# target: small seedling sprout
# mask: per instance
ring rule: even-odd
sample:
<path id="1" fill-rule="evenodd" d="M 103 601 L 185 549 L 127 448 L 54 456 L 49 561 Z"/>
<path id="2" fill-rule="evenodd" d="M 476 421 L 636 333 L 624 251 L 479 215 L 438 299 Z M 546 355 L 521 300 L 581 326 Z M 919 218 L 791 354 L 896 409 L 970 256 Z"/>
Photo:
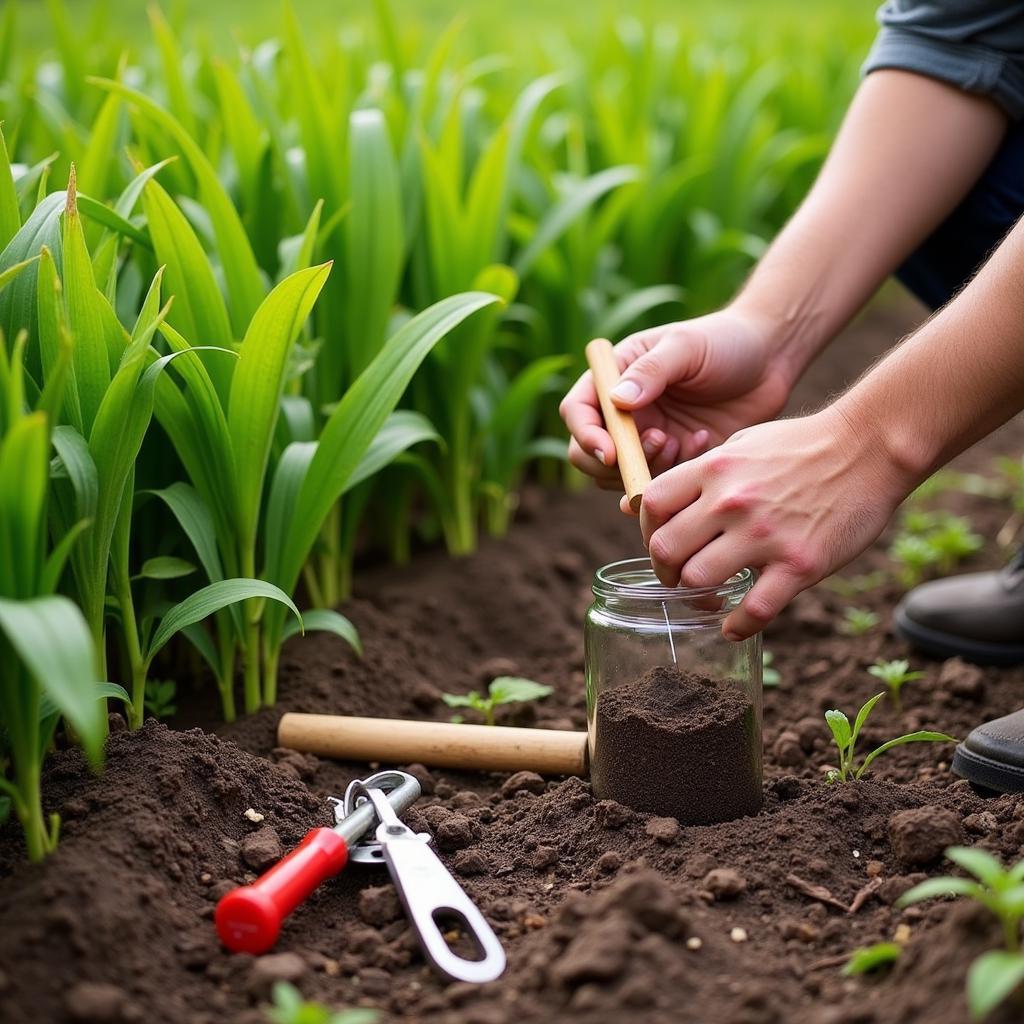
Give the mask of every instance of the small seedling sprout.
<path id="1" fill-rule="evenodd" d="M 778 687 L 781 682 L 781 676 L 778 670 L 773 667 L 774 656 L 773 653 L 766 650 L 762 652 L 762 683 L 764 687 L 771 688 Z"/>
<path id="2" fill-rule="evenodd" d="M 490 682 L 486 697 L 475 690 L 463 695 L 443 694 L 442 698 L 447 706 L 454 708 L 467 707 L 482 713 L 486 725 L 495 725 L 494 713 L 497 707 L 509 704 L 529 702 L 547 697 L 554 691 L 552 687 L 527 679 L 515 677 L 499 677 Z"/>
<path id="3" fill-rule="evenodd" d="M 146 680 L 145 693 L 145 709 L 148 714 L 159 720 L 172 716 L 177 712 L 176 700 L 176 682 L 172 680 L 151 680 Z"/>
<path id="4" fill-rule="evenodd" d="M 304 1000 L 300 992 L 293 985 L 279 980 L 274 986 L 272 992 L 273 1004 L 265 1010 L 265 1015 L 269 1024 L 376 1024 L 380 1015 L 372 1009 L 352 1009 L 340 1011 L 334 1011 L 320 1003 Z"/>
<path id="5" fill-rule="evenodd" d="M 925 673 L 921 671 L 910 671 L 908 661 L 904 659 L 886 661 L 879 659 L 866 669 L 869 674 L 882 681 L 886 685 L 891 702 L 895 709 L 900 710 L 902 705 L 901 690 L 905 683 L 925 677 Z"/>
<path id="6" fill-rule="evenodd" d="M 981 849 L 969 847 L 951 847 L 945 851 L 946 857 L 974 878 L 948 876 L 929 879 L 912 888 L 897 900 L 897 907 L 905 907 L 929 899 L 945 896 L 966 896 L 985 907 L 1001 922 L 1005 949 L 986 952 L 973 961 L 967 975 L 967 1001 L 973 1020 L 980 1021 L 1024 983 L 1024 955 L 1020 947 L 1021 921 L 1024 917 L 1024 859 L 1007 869 L 991 854 Z"/>
<path id="7" fill-rule="evenodd" d="M 902 946 L 895 942 L 881 942 L 853 951 L 842 972 L 846 976 L 856 976 L 872 972 L 884 967 L 890 966 L 897 961 L 902 952 Z"/>
<path id="8" fill-rule="evenodd" d="M 927 536 L 928 541 L 936 552 L 939 570 L 944 573 L 950 573 L 960 561 L 983 548 L 983 539 L 972 530 L 970 522 L 963 517 L 953 516 L 946 516 L 941 518 Z"/>
<path id="9" fill-rule="evenodd" d="M 859 595 L 865 594 L 877 589 L 885 584 L 889 574 L 883 571 L 874 571 L 869 573 L 846 577 L 836 575 L 824 581 L 824 585 L 844 598 L 851 599 Z"/>
<path id="10" fill-rule="evenodd" d="M 929 541 L 922 537 L 904 533 L 897 536 L 889 549 L 889 555 L 897 565 L 897 575 L 903 586 L 909 588 L 915 586 L 923 580 L 928 569 L 937 563 L 940 555 Z"/>
<path id="11" fill-rule="evenodd" d="M 891 739 L 873 750 L 858 764 L 855 755 L 857 739 L 872 710 L 880 699 L 885 696 L 884 692 L 872 697 L 859 709 L 853 726 L 843 711 L 831 710 L 826 712 L 825 717 L 838 752 L 838 766 L 829 771 L 826 777 L 828 782 L 846 782 L 860 779 L 878 756 L 894 747 L 913 742 L 955 742 L 955 738 L 942 733 L 922 730 Z"/>
<path id="12" fill-rule="evenodd" d="M 847 607 L 844 612 L 843 622 L 839 626 L 840 632 L 853 637 L 862 636 L 879 624 L 879 615 L 869 610 L 853 607 Z"/>

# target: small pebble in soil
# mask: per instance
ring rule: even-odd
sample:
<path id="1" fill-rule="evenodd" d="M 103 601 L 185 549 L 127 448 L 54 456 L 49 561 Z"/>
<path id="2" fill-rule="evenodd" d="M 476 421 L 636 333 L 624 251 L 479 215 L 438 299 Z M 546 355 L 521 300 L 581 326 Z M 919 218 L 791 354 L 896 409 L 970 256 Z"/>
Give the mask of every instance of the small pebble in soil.
<path id="1" fill-rule="evenodd" d="M 747 941 L 749 937 L 747 931 L 743 928 L 738 926 L 731 929 L 729 935 L 731 941 L 735 943 L 742 943 Z"/>
<path id="2" fill-rule="evenodd" d="M 478 848 L 459 851 L 455 856 L 452 863 L 454 871 L 463 877 L 483 875 L 487 873 L 489 865 L 486 856 Z"/>
<path id="3" fill-rule="evenodd" d="M 423 795 L 430 795 L 434 794 L 436 787 L 436 780 L 429 770 L 423 765 L 419 763 L 413 763 L 403 767 L 403 769 L 406 773 L 411 775 L 419 781 Z"/>
<path id="4" fill-rule="evenodd" d="M 682 833 L 679 823 L 675 818 L 667 817 L 654 817 L 646 824 L 645 833 L 661 844 L 668 845 L 676 841 Z"/>
<path id="5" fill-rule="evenodd" d="M 792 731 L 786 730 L 779 735 L 772 746 L 773 757 L 780 766 L 787 767 L 797 767 L 805 762 L 806 756 L 798 734 Z"/>
<path id="6" fill-rule="evenodd" d="M 599 857 L 595 863 L 595 868 L 598 873 L 606 875 L 616 872 L 622 865 L 624 860 L 621 854 L 616 851 L 607 851 Z"/>
<path id="7" fill-rule="evenodd" d="M 438 845 L 443 851 L 452 852 L 468 846 L 473 843 L 479 829 L 467 816 L 457 813 L 451 813 L 435 825 L 435 838 Z"/>
<path id="8" fill-rule="evenodd" d="M 554 847 L 542 845 L 536 848 L 531 857 L 531 863 L 534 868 L 538 870 L 543 870 L 554 865 L 558 861 L 559 857 L 558 850 Z"/>
<path id="9" fill-rule="evenodd" d="M 358 907 L 360 918 L 366 923 L 375 927 L 382 927 L 399 918 L 402 912 L 398 896 L 394 887 L 390 885 L 372 887 L 365 889 L 359 894 Z"/>
<path id="10" fill-rule="evenodd" d="M 251 807 L 246 809 L 243 815 L 249 821 L 257 824 L 262 822 L 265 820 L 265 816 Z"/>
<path id="11" fill-rule="evenodd" d="M 700 937 L 692 936 L 687 939 L 685 944 L 688 949 L 694 951 L 700 950 L 703 945 L 703 941 Z"/>
<path id="12" fill-rule="evenodd" d="M 940 859 L 947 847 L 962 844 L 964 840 L 964 832 L 959 817 L 950 810 L 936 806 L 929 805 L 895 813 L 889 819 L 889 835 L 891 847 L 897 860 L 905 866 L 927 865 Z"/>
<path id="13" fill-rule="evenodd" d="M 265 998 L 270 992 L 274 984 L 279 981 L 297 984 L 308 972 L 308 965 L 299 954 L 292 952 L 283 952 L 261 956 L 255 959 L 250 969 L 247 986 L 250 994 L 258 998 Z"/>
<path id="14" fill-rule="evenodd" d="M 991 832 L 998 828 L 998 821 L 993 813 L 989 811 L 983 811 L 968 815 L 963 821 L 964 827 L 971 832 L 980 833 Z"/>
<path id="15" fill-rule="evenodd" d="M 785 940 L 794 940 L 809 944 L 817 941 L 820 936 L 820 929 L 808 922 L 790 918 L 784 918 L 777 923 L 781 937 Z"/>
<path id="16" fill-rule="evenodd" d="M 964 700 L 978 702 L 984 699 L 985 693 L 984 675 L 981 669 L 964 661 L 960 658 L 953 658 L 944 662 L 938 681 L 938 688 Z"/>
<path id="17" fill-rule="evenodd" d="M 510 776 L 503 784 L 501 788 L 501 795 L 507 799 L 514 797 L 518 792 L 525 791 L 537 795 L 544 793 L 546 788 L 546 783 L 542 776 L 537 773 L 529 771 L 519 771 Z"/>
<path id="18" fill-rule="evenodd" d="M 265 825 L 244 838 L 240 845 L 240 855 L 243 862 L 257 872 L 262 872 L 278 861 L 283 854 L 283 848 L 277 832 L 272 826 Z"/>
<path id="19" fill-rule="evenodd" d="M 602 800 L 595 804 L 595 820 L 598 827 L 611 830 L 620 829 L 632 820 L 634 816 L 630 809 L 613 800 Z"/>
<path id="20" fill-rule="evenodd" d="M 717 868 L 708 872 L 702 882 L 702 887 L 713 895 L 716 901 L 726 901 L 735 899 L 747 890 L 747 880 L 735 870 L 727 868 Z"/>
<path id="21" fill-rule="evenodd" d="M 97 982 L 82 982 L 73 986 L 66 994 L 64 1003 L 67 1016 L 73 1021 L 82 1024 L 116 1024 L 120 1022 L 141 1019 L 137 1008 L 131 1005 L 127 993 L 119 987 L 112 984 Z"/>
<path id="22" fill-rule="evenodd" d="M 903 944 L 908 943 L 912 935 L 912 929 L 907 923 L 900 923 L 896 928 L 894 932 L 893 938 L 895 942 Z"/>

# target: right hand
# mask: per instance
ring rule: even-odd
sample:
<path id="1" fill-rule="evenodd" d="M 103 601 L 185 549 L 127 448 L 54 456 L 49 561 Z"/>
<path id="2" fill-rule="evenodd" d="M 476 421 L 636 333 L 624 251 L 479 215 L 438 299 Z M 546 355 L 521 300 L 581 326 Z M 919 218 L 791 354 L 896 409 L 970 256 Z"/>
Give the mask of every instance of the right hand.
<path id="1" fill-rule="evenodd" d="M 712 314 L 635 333 L 615 346 L 615 354 L 622 376 L 612 395 L 616 405 L 634 414 L 652 474 L 656 475 L 717 445 L 742 428 L 774 418 L 784 406 L 791 389 L 791 378 L 781 360 L 773 358 L 775 329 L 769 320 L 731 306 Z M 607 490 L 622 490 L 613 441 L 606 430 L 590 371 L 579 379 L 560 404 L 560 413 L 572 435 L 569 448 L 569 461 Z"/>

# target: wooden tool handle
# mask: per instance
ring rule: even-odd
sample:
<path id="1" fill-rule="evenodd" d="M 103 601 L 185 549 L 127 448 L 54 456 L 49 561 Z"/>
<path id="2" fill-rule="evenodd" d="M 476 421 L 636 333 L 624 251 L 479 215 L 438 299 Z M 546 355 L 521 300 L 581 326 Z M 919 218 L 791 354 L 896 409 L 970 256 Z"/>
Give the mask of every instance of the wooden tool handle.
<path id="1" fill-rule="evenodd" d="M 618 382 L 620 375 L 611 342 L 605 339 L 593 339 L 586 347 L 586 358 L 592 374 L 607 430 L 614 441 L 618 466 L 630 506 L 635 513 L 639 511 L 644 490 L 651 481 L 651 476 L 635 422 L 631 413 L 620 409 L 613 403 L 610 393 Z"/>
<path id="2" fill-rule="evenodd" d="M 586 775 L 586 733 L 581 732 L 292 713 L 287 713 L 281 719 L 278 730 L 278 744 L 296 750 L 344 760 L 371 761 L 394 764 L 420 763 L 426 766 L 491 771 L 531 770 L 542 774 L 565 775 Z"/>

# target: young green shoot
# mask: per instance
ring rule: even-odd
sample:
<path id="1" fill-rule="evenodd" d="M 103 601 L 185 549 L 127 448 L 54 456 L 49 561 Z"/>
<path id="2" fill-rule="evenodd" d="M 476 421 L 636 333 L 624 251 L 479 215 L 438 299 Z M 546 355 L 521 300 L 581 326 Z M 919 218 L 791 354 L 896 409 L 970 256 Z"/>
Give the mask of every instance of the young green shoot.
<path id="1" fill-rule="evenodd" d="M 928 879 L 906 892 L 897 902 L 897 907 L 904 907 L 934 898 L 946 896 L 964 896 L 984 906 L 997 918 L 1002 926 L 1004 949 L 987 952 L 974 960 L 967 974 L 967 1003 L 973 1019 L 979 1021 L 1020 987 L 1024 979 L 1024 955 L 1021 951 L 1021 922 L 1024 917 L 1024 859 L 1007 869 L 991 854 L 978 848 L 952 847 L 945 851 L 946 857 L 974 878 L 948 876 Z"/>
<path id="2" fill-rule="evenodd" d="M 150 679 L 146 681 L 144 706 L 146 713 L 159 720 L 172 716 L 178 711 L 175 703 L 177 685 L 174 680 L 158 680 Z"/>
<path id="3" fill-rule="evenodd" d="M 903 947 L 897 942 L 880 942 L 870 946 L 861 948 L 854 951 L 843 968 L 842 974 L 847 977 L 861 975 L 874 972 L 885 967 L 889 967 L 899 959 Z"/>
<path id="4" fill-rule="evenodd" d="M 902 687 L 908 682 L 923 678 L 926 674 L 922 671 L 911 671 L 909 667 L 909 661 L 903 659 L 886 661 L 879 659 L 866 669 L 869 674 L 882 681 L 886 685 L 891 703 L 896 710 L 900 710 L 902 705 L 901 696 Z"/>
<path id="5" fill-rule="evenodd" d="M 922 730 L 894 738 L 880 745 L 858 762 L 856 756 L 856 745 L 861 731 L 875 705 L 885 696 L 884 692 L 872 697 L 859 709 L 852 727 L 848 718 L 841 710 L 826 711 L 825 717 L 838 752 L 838 765 L 829 771 L 826 777 L 828 782 L 847 782 L 861 779 L 874 760 L 880 755 L 897 746 L 914 742 L 955 742 L 955 738 L 939 732 Z"/>
<path id="6" fill-rule="evenodd" d="M 265 1010 L 266 1019 L 271 1024 L 376 1024 L 380 1015 L 374 1010 L 361 1008 L 339 1011 L 335 1011 L 317 1002 L 304 1000 L 298 989 L 286 982 L 277 981 L 272 990 L 273 1004 Z"/>
<path id="7" fill-rule="evenodd" d="M 939 561 L 939 553 L 926 538 L 908 533 L 902 533 L 895 538 L 889 550 L 889 555 L 897 566 L 897 576 L 904 588 L 911 588 L 919 584 L 924 578 L 928 570 Z"/>
<path id="8" fill-rule="evenodd" d="M 869 610 L 853 607 L 847 607 L 844 611 L 843 621 L 839 625 L 840 632 L 850 637 L 859 637 L 871 631 L 879 622 L 879 615 Z"/>
<path id="9" fill-rule="evenodd" d="M 779 686 L 781 682 L 781 676 L 778 670 L 773 667 L 774 656 L 773 653 L 766 650 L 762 652 L 762 683 L 764 687 L 770 688 L 774 688 Z"/>
<path id="10" fill-rule="evenodd" d="M 545 698 L 553 692 L 553 688 L 527 679 L 515 677 L 497 677 L 489 685 L 487 695 L 482 695 L 475 690 L 463 695 L 442 694 L 442 698 L 446 705 L 452 708 L 470 708 L 481 713 L 485 724 L 493 726 L 495 722 L 495 709 L 509 704 L 529 702 Z"/>

